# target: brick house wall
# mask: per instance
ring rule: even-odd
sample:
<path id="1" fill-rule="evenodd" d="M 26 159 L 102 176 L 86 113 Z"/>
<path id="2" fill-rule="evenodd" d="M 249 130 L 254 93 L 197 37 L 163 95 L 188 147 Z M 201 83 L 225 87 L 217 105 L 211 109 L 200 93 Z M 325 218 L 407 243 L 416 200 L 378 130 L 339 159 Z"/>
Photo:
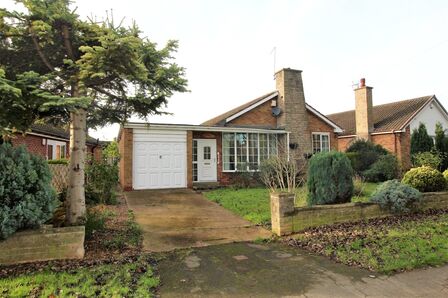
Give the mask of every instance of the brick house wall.
<path id="1" fill-rule="evenodd" d="M 402 166 L 402 170 L 406 171 L 412 167 L 410 148 L 411 150 L 411 135 L 410 126 L 408 126 L 405 132 L 396 134 L 397 141 L 397 145 L 399 149 L 397 153 L 398 158 L 401 160 Z"/>
<path id="2" fill-rule="evenodd" d="M 275 128 L 277 127 L 277 118 L 272 115 L 271 101 L 267 101 L 259 106 L 244 114 L 228 123 L 229 126 L 238 125 L 245 125 L 258 127 Z"/>
<path id="3" fill-rule="evenodd" d="M 382 146 L 387 150 L 396 156 L 401 163 L 402 170 L 407 170 L 411 168 L 410 147 L 410 137 L 411 135 L 409 126 L 404 133 L 391 133 L 379 134 L 371 135 L 371 141 Z M 345 152 L 347 149 L 355 139 L 355 137 L 342 137 L 337 139 L 338 147 L 339 151 Z"/>
<path id="4" fill-rule="evenodd" d="M 355 137 L 341 137 L 337 139 L 337 144 L 338 142 L 337 149 L 338 151 L 345 152 L 351 144 L 355 139 Z"/>
<path id="5" fill-rule="evenodd" d="M 42 140 L 43 138 L 38 136 L 32 135 L 28 135 L 16 134 L 11 140 L 12 145 L 15 146 L 25 145 L 25 146 L 29 152 L 33 153 L 42 157 L 45 158 L 47 157 L 47 146 L 42 144 Z"/>
<path id="6" fill-rule="evenodd" d="M 54 139 L 50 137 L 46 137 L 29 134 L 24 135 L 22 134 L 15 134 L 13 138 L 11 138 L 11 142 L 13 146 L 25 145 L 28 151 L 32 153 L 40 156 L 47 159 L 47 153 L 48 149 L 46 143 L 48 142 L 43 142 L 43 140 L 51 140 L 62 141 L 59 139 Z M 69 141 L 65 141 L 66 149 L 66 155 L 68 159 L 70 151 L 69 145 Z M 88 152 L 92 152 L 93 146 L 87 145 Z"/>
<path id="7" fill-rule="evenodd" d="M 129 128 L 122 128 L 118 141 L 119 152 L 121 157 L 119 163 L 119 178 L 122 189 L 127 191 L 132 190 L 132 174 L 133 152 L 133 129 Z"/>

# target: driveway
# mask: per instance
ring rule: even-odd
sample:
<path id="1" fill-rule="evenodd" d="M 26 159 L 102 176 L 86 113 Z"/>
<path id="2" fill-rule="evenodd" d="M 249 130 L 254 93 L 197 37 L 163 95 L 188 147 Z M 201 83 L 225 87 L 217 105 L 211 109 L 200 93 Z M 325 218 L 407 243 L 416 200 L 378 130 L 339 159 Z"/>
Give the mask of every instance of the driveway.
<path id="1" fill-rule="evenodd" d="M 266 238 L 271 236 L 270 232 L 245 220 L 216 204 L 207 200 L 200 194 L 188 189 L 172 189 L 168 190 L 156 190 L 134 191 L 125 193 L 128 205 L 134 212 L 138 224 L 142 227 L 144 239 L 143 246 L 146 251 L 157 252 L 168 251 L 180 248 L 197 247 L 243 241 L 252 241 L 258 238 Z"/>
<path id="2" fill-rule="evenodd" d="M 261 244 L 247 243 L 235 243 L 173 252 L 159 261 L 158 270 L 162 283 L 159 294 L 164 297 L 323 297 L 448 297 L 448 265 L 442 267 L 416 270 L 390 276 L 380 275 L 364 270 L 339 264 L 321 256 L 317 256 L 296 248 L 292 248 L 280 243 Z"/>

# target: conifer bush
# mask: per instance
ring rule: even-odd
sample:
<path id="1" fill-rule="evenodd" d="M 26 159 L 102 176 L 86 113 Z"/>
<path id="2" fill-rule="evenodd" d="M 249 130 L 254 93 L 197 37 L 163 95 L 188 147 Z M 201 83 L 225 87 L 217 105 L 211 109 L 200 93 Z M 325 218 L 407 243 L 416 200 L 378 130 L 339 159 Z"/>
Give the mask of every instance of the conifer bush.
<path id="1" fill-rule="evenodd" d="M 375 163 L 373 163 L 369 169 L 363 172 L 363 175 L 366 181 L 371 182 L 381 182 L 394 179 L 398 177 L 400 170 L 398 160 L 394 155 L 388 154 L 386 155 L 381 155 Z"/>
<path id="2" fill-rule="evenodd" d="M 51 185 L 51 173 L 46 161 L 39 157 L 31 154 L 23 146 L 17 147 L 13 147 L 9 144 L 5 143 L 0 146 L 0 239 L 4 239 L 20 229 L 31 228 L 35 228 L 50 219 L 57 204 L 56 194 Z"/>
<path id="3" fill-rule="evenodd" d="M 309 192 L 308 194 L 307 201 L 308 205 L 344 203 L 350 201 L 354 191 L 353 178 L 353 170 L 349 159 L 344 153 L 332 151 L 333 152 L 319 153 L 312 157 L 309 162 L 308 177 L 307 183 Z"/>
<path id="4" fill-rule="evenodd" d="M 415 188 L 421 192 L 428 192 L 441 191 L 445 189 L 447 184 L 443 174 L 439 171 L 430 167 L 426 166 L 415 168 L 410 169 L 403 177 L 402 182 L 410 186 Z"/>
<path id="5" fill-rule="evenodd" d="M 351 162 L 351 166 L 358 175 L 363 176 L 363 172 L 369 169 L 381 156 L 390 154 L 387 150 L 380 145 L 361 139 L 355 141 L 347 148 L 346 153 L 349 158 Z"/>

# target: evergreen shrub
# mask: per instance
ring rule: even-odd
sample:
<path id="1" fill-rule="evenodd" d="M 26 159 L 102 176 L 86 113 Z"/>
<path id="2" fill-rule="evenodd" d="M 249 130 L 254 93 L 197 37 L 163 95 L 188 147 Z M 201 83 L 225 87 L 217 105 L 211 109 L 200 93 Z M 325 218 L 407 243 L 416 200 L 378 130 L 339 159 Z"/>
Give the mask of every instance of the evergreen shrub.
<path id="1" fill-rule="evenodd" d="M 429 192 L 440 191 L 445 189 L 447 183 L 442 173 L 439 171 L 430 167 L 422 166 L 423 167 L 414 168 L 410 169 L 403 177 L 402 182 L 410 186 L 415 188 L 421 192 Z"/>
<path id="2" fill-rule="evenodd" d="M 4 239 L 11 235 L 19 229 L 35 228 L 44 223 L 52 217 L 53 212 L 57 205 L 56 193 L 51 185 L 51 174 L 47 162 L 40 157 L 31 154 L 26 150 L 24 146 L 16 147 L 12 147 L 9 143 L 5 143 L 0 146 L 0 239 Z"/>
<path id="3" fill-rule="evenodd" d="M 331 152 L 319 153 L 315 155 L 310 159 L 309 163 L 307 184 L 309 193 L 308 192 L 307 202 L 309 205 L 344 203 L 350 201 L 354 191 L 353 178 L 353 170 L 351 166 L 350 161 L 344 153 L 332 151 Z"/>

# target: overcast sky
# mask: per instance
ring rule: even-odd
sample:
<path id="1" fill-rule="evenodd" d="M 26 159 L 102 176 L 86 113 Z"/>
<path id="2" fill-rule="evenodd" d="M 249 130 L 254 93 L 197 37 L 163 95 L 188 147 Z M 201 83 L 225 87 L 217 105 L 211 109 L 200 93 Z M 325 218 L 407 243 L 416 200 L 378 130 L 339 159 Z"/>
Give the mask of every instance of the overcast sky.
<path id="1" fill-rule="evenodd" d="M 186 74 L 191 92 L 173 96 L 165 110 L 175 115 L 151 117 L 150 122 L 198 124 L 243 103 L 275 89 L 273 48 L 276 47 L 276 69 L 287 67 L 303 70 L 303 76 L 306 102 L 326 114 L 354 108 L 352 85 L 364 76 L 368 85 L 374 87 L 373 96 L 374 105 L 404 99 L 433 94 L 448 108 L 448 1 L 361 1 L 291 1 L 273 0 L 205 1 L 181 0 L 177 1 L 97 0 L 76 0 L 77 11 L 82 17 L 93 15 L 101 17 L 111 10 L 117 20 L 125 17 L 127 21 L 135 20 L 147 37 L 162 46 L 170 39 L 179 39 L 180 48 L 176 56 L 177 63 L 186 68 Z M 118 126 L 112 126 L 90 133 L 95 137 L 112 140 L 118 134 Z M 2 0 L 2 6 L 13 7 L 12 0 Z"/>

